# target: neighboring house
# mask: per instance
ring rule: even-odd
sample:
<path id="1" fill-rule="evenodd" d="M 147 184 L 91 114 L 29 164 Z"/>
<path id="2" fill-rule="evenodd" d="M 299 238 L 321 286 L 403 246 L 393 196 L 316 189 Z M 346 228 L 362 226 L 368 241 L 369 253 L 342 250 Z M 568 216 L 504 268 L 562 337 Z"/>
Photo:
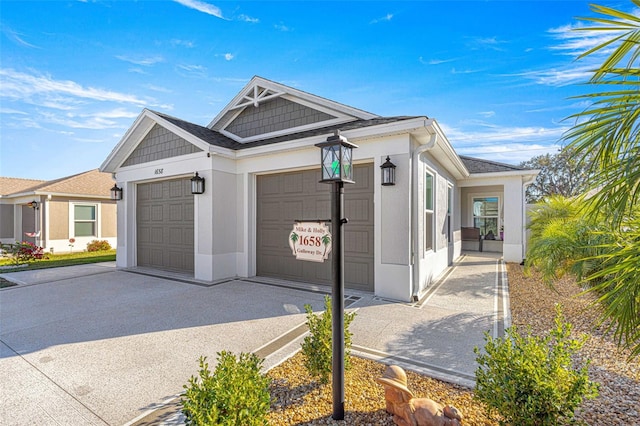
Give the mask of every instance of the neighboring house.
<path id="1" fill-rule="evenodd" d="M 27 241 L 42 247 L 47 251 L 54 253 L 86 250 L 87 243 L 93 240 L 106 240 L 115 248 L 117 244 L 117 236 L 116 203 L 110 198 L 110 188 L 114 183 L 111 174 L 101 172 L 97 169 L 59 179 L 48 181 L 0 177 L 0 243 L 13 243 L 17 241 Z M 73 247 L 70 246 L 70 239 L 74 239 Z"/>
<path id="2" fill-rule="evenodd" d="M 288 239 L 295 220 L 330 218 L 330 185 L 320 183 L 320 150 L 314 145 L 324 141 L 337 130 L 358 148 L 353 150 L 355 185 L 345 185 L 345 216 L 350 220 L 345 227 L 345 281 L 348 288 L 370 291 L 381 297 L 406 301 L 417 298 L 462 253 L 461 227 L 474 226 L 498 234 L 503 226 L 504 241 L 493 241 L 493 250 L 502 250 L 506 261 L 521 262 L 524 248 L 524 189 L 539 172 L 457 155 L 437 122 L 425 116 L 382 117 L 255 76 L 206 127 L 145 108 L 102 165 L 100 170 L 116 174 L 117 185 L 123 189 L 123 199 L 119 201 L 117 266 L 122 268 L 143 267 L 182 272 L 207 283 L 226 278 L 264 276 L 309 283 L 331 284 L 331 264 L 300 261 L 293 258 Z M 380 167 L 388 157 L 396 166 L 396 181 L 394 186 L 382 186 Z M 192 196 L 189 182 L 196 172 L 205 179 L 205 193 Z"/>

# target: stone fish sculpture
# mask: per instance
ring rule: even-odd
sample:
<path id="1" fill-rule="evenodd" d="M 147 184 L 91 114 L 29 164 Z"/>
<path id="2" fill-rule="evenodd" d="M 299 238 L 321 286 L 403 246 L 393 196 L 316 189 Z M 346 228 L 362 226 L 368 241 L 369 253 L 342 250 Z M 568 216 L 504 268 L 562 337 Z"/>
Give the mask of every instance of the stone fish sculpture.
<path id="1" fill-rule="evenodd" d="M 377 379 L 377 382 L 383 385 L 385 390 L 386 411 L 394 415 L 393 419 L 395 424 L 399 426 L 461 426 L 462 414 L 453 406 L 444 406 L 428 398 L 415 398 L 413 394 L 407 387 L 407 379 L 405 371 L 399 366 L 392 365 L 387 367 L 382 377 Z"/>

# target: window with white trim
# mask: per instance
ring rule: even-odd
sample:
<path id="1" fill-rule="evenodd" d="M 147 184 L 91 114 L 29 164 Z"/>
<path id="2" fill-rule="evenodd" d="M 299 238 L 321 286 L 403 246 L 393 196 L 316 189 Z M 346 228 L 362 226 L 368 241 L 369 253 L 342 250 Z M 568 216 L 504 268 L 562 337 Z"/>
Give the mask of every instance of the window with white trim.
<path id="1" fill-rule="evenodd" d="M 500 221 L 499 212 L 500 212 L 499 205 L 499 197 L 473 197 L 473 217 L 474 227 L 479 228 L 481 235 L 486 236 L 490 232 L 497 238 L 499 234 L 499 219 Z"/>
<path id="2" fill-rule="evenodd" d="M 434 226 L 434 175 L 426 171 L 424 182 L 425 191 L 424 196 L 424 231 L 425 229 L 424 248 L 425 251 L 433 250 L 434 246 L 434 234 L 433 230 Z"/>
<path id="3" fill-rule="evenodd" d="M 74 237 L 86 237 L 97 236 L 96 215 L 96 205 L 90 205 L 74 204 Z"/>

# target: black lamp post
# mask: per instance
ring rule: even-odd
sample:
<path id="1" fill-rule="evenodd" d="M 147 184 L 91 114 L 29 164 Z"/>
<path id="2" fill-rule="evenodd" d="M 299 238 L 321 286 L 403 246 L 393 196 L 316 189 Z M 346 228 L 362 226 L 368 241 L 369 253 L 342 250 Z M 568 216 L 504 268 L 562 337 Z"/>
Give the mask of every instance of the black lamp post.
<path id="1" fill-rule="evenodd" d="M 332 184 L 331 201 L 332 247 L 332 273 L 333 277 L 332 292 L 332 364 L 333 420 L 344 420 L 344 316 L 344 248 L 342 242 L 344 235 L 343 224 L 347 223 L 349 219 L 344 218 L 343 204 L 344 198 L 344 183 L 354 183 L 353 178 L 352 149 L 358 147 L 351 143 L 336 130 L 334 135 L 327 138 L 326 142 L 315 145 L 321 149 L 321 158 L 322 178 L 319 182 Z"/>
<path id="2" fill-rule="evenodd" d="M 115 185 L 110 189 L 111 197 L 112 200 L 117 201 L 122 200 L 123 196 L 123 189 L 118 187 L 117 184 L 113 184 Z"/>
<path id="3" fill-rule="evenodd" d="M 191 184 L 191 193 L 194 194 L 203 194 L 205 189 L 205 180 L 204 178 L 199 176 L 198 172 L 196 172 L 194 177 L 190 178 Z"/>

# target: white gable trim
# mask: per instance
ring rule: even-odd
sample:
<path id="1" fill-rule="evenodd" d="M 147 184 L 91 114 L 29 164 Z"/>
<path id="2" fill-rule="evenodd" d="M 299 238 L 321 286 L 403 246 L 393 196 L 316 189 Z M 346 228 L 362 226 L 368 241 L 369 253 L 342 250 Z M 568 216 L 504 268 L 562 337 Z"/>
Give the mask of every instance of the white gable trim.
<path id="1" fill-rule="evenodd" d="M 100 167 L 100 172 L 114 172 L 123 164 L 153 127 L 157 124 L 163 127 L 206 152 L 210 152 L 210 144 L 205 142 L 149 110 L 144 109 L 132 126 L 123 137 Z"/>
<path id="2" fill-rule="evenodd" d="M 300 103 L 304 101 L 308 102 L 307 106 L 318 109 L 322 107 L 326 108 L 329 113 L 335 116 L 350 116 L 356 119 L 370 119 L 378 117 L 377 115 L 311 94 L 263 78 L 255 75 L 250 81 L 232 100 L 207 126 L 212 129 L 218 127 L 224 128 L 228 123 L 219 123 L 230 110 L 238 109 L 254 103 L 281 96 L 290 95 L 289 100 L 293 100 Z M 268 94 L 257 100 L 255 96 L 259 87 L 270 90 L 273 94 Z"/>
<path id="3" fill-rule="evenodd" d="M 238 106 L 229 110 L 238 109 L 222 126 L 219 132 L 239 143 L 247 143 L 270 138 L 311 130 L 318 128 L 331 126 L 357 120 L 358 118 L 352 116 L 328 107 L 286 94 L 281 94 L 267 96 L 261 99 L 272 99 L 278 97 L 288 100 L 335 117 L 335 118 L 305 125 L 257 135 L 248 137 L 241 137 L 226 130 L 226 127 L 232 123 L 244 110 L 247 105 L 252 105 L 252 103 L 244 103 L 242 109 Z"/>

